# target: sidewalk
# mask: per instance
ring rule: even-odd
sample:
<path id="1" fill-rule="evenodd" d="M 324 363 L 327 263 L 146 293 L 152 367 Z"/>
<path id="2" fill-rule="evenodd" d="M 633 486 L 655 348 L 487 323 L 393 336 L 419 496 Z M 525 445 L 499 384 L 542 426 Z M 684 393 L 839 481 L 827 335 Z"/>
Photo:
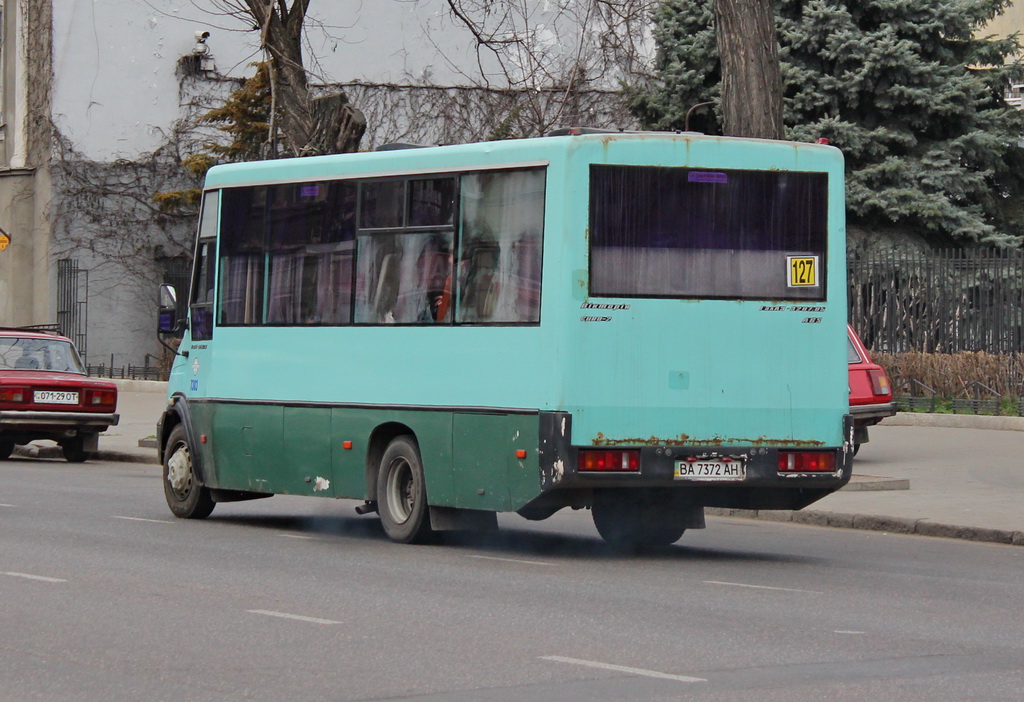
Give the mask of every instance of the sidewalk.
<path id="1" fill-rule="evenodd" d="M 1024 466 L 1020 455 L 1024 446 L 1024 418 L 901 413 L 869 429 L 870 441 L 863 445 L 854 463 L 854 475 L 849 485 L 800 511 L 707 510 L 712 514 L 837 527 L 963 539 L 1024 546 Z"/>
<path id="2" fill-rule="evenodd" d="M 947 537 L 1024 546 L 1024 418 L 901 413 L 870 429 L 870 441 L 863 445 L 854 463 L 854 476 L 848 486 L 801 511 L 761 511 L 707 509 L 709 515 L 741 517 L 846 528 Z M 166 383 L 150 381 L 118 381 L 120 423 L 100 436 L 98 460 L 151 463 L 156 471 L 157 453 L 154 442 L 157 421 L 165 405 Z M 39 456 L 61 457 L 59 447 L 39 448 Z"/>

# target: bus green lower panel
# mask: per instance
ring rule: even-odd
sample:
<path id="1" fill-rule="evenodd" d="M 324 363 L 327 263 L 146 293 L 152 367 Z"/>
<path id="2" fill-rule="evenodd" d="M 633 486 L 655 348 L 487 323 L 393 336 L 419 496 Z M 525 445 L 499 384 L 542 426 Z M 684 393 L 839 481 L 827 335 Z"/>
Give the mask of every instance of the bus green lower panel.
<path id="1" fill-rule="evenodd" d="M 210 434 L 216 474 L 216 485 L 223 488 L 264 492 L 273 492 L 272 486 L 279 486 L 284 482 L 280 473 L 284 464 L 283 425 L 284 407 L 273 405 L 217 403 L 213 408 Z"/>
<path id="2" fill-rule="evenodd" d="M 375 432 L 384 431 L 394 434 L 410 434 L 416 438 L 423 461 L 429 499 L 433 504 L 448 505 L 453 498 L 451 467 L 451 412 L 367 409 L 336 407 L 331 409 L 332 452 L 337 497 L 376 499 L 374 495 L 367 495 L 367 457 Z M 345 448 L 347 442 L 351 442 L 351 448 Z"/>
<path id="3" fill-rule="evenodd" d="M 408 434 L 417 440 L 424 468 L 428 498 L 432 505 L 499 511 L 516 510 L 539 493 L 538 450 L 538 415 L 530 413 L 487 413 L 397 409 L 393 410 L 323 406 L 287 406 L 258 403 L 214 402 L 198 404 L 193 413 L 197 434 L 208 434 L 210 442 L 201 445 L 211 487 L 284 494 L 376 499 L 367 492 L 367 469 L 374 440 L 385 446 L 384 437 Z"/>
<path id="4" fill-rule="evenodd" d="M 320 408 L 302 407 L 284 407 L 283 444 L 285 455 L 280 457 L 280 464 L 267 477 L 270 492 L 301 495 L 312 494 L 324 496 L 335 496 L 331 455 L 331 413 Z"/>
<path id="5" fill-rule="evenodd" d="M 454 482 L 456 493 L 455 507 L 502 511 L 514 510 L 537 495 L 539 487 L 539 474 L 537 469 L 538 415 L 455 413 L 453 423 Z M 526 451 L 526 457 L 521 459 L 516 455 L 519 450 Z"/>

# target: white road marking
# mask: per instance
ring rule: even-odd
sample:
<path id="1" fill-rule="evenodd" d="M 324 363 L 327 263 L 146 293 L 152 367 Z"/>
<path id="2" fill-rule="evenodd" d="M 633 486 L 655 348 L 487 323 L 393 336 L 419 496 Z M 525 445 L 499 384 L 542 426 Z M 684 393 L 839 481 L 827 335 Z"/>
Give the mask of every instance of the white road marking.
<path id="1" fill-rule="evenodd" d="M 173 524 L 177 522 L 174 520 L 163 520 L 142 518 L 123 516 L 113 515 L 112 518 L 124 520 L 144 522 L 167 524 Z"/>
<path id="2" fill-rule="evenodd" d="M 708 682 L 702 678 L 664 673 L 662 672 L 592 661 L 556 656 L 543 656 L 543 660 L 565 663 L 640 676 L 691 683 L 702 682 Z"/>
<path id="3" fill-rule="evenodd" d="M 0 507 L 14 507 L 17 505 L 2 503 L 0 503 Z"/>
<path id="4" fill-rule="evenodd" d="M 17 577 L 38 581 L 54 583 L 68 582 L 66 579 L 56 578 L 38 575 L 16 572 L 4 572 L 3 574 L 8 576 Z"/>
<path id="5" fill-rule="evenodd" d="M 867 633 L 863 631 L 847 630 L 837 630 L 833 632 L 837 634 L 850 635 L 862 635 Z"/>
<path id="6" fill-rule="evenodd" d="M 249 613 L 259 614 L 267 616 L 275 617 L 311 623 L 327 625 L 332 624 L 341 624 L 341 622 L 337 621 L 300 615 L 264 610 L 245 610 Z"/>
<path id="7" fill-rule="evenodd" d="M 279 533 L 278 536 L 296 539 L 312 540 L 316 540 L 317 537 L 299 534 Z"/>
<path id="8" fill-rule="evenodd" d="M 549 566 L 553 566 L 557 564 L 551 563 L 520 559 L 505 558 L 479 555 L 468 555 L 468 557 L 473 558 L 506 562 L 532 565 Z"/>
<path id="9" fill-rule="evenodd" d="M 758 589 L 777 591 L 792 592 L 811 594 L 825 594 L 824 592 L 799 589 L 776 587 L 720 581 L 702 581 L 707 584 L 711 584 L 731 586 Z"/>

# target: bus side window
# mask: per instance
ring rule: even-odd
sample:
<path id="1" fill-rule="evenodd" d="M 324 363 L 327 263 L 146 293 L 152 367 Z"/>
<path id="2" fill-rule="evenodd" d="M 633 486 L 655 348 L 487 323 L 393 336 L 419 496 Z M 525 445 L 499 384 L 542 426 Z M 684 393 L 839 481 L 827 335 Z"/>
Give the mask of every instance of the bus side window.
<path id="1" fill-rule="evenodd" d="M 383 257 L 378 276 L 376 288 L 373 299 L 373 309 L 378 320 L 382 322 L 395 322 L 394 312 L 398 298 L 399 276 L 399 268 L 400 260 L 397 253 L 388 253 Z"/>
<path id="2" fill-rule="evenodd" d="M 468 322 L 490 321 L 493 314 L 497 280 L 495 275 L 500 251 L 496 243 L 485 240 L 473 241 L 472 248 L 464 262 L 463 296 L 460 302 L 461 321 Z"/>
<path id="3" fill-rule="evenodd" d="M 523 169 L 510 171 L 469 174 L 462 178 L 462 222 L 463 240 L 460 257 L 460 288 L 458 292 L 457 323 L 480 323 L 507 324 L 539 322 L 540 282 L 540 258 L 544 212 L 544 171 L 540 169 Z"/>
<path id="4" fill-rule="evenodd" d="M 263 322 L 263 291 L 265 275 L 264 264 L 266 245 L 265 240 L 267 188 L 263 186 L 227 189 L 223 191 L 221 213 L 219 314 L 221 325 L 257 325 Z"/>
<path id="5" fill-rule="evenodd" d="M 191 326 L 191 339 L 196 340 L 210 340 L 213 335 L 213 314 L 217 225 L 219 213 L 219 191 L 211 191 L 204 194 L 194 266 L 190 305 Z"/>

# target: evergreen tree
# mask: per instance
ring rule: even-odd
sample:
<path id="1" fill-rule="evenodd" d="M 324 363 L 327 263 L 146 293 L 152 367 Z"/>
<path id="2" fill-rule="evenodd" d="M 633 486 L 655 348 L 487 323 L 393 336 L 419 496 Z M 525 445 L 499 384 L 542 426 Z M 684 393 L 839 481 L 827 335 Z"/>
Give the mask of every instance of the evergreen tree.
<path id="1" fill-rule="evenodd" d="M 253 64 L 257 69 L 254 75 L 244 81 L 240 87 L 233 91 L 223 105 L 212 109 L 199 118 L 199 123 L 213 125 L 231 140 L 204 144 L 208 150 L 191 154 L 182 161 L 182 165 L 190 177 L 200 184 L 209 169 L 218 163 L 257 160 L 268 157 L 270 149 L 269 138 L 272 98 L 266 61 Z M 162 211 L 174 213 L 198 208 L 202 193 L 201 187 L 193 187 L 188 189 L 156 193 L 152 198 Z"/>
<path id="2" fill-rule="evenodd" d="M 1016 36 L 1006 39 L 974 38 L 976 31 L 1005 8 L 1008 0 L 779 0 L 777 10 L 787 136 L 799 142 L 825 138 L 843 150 L 847 165 L 847 204 L 850 221 L 869 227 L 896 227 L 925 235 L 936 244 L 975 242 L 1019 246 L 1024 239 L 1024 112 L 1008 107 L 1002 96 L 1018 66 L 1003 63 L 1021 47 Z M 711 0 L 665 0 L 656 11 L 657 84 L 633 93 L 634 113 L 652 129 L 683 129 L 688 108 L 718 96 L 720 77 L 715 42 Z M 706 109 L 692 116 L 689 128 L 719 134 L 717 114 Z"/>

